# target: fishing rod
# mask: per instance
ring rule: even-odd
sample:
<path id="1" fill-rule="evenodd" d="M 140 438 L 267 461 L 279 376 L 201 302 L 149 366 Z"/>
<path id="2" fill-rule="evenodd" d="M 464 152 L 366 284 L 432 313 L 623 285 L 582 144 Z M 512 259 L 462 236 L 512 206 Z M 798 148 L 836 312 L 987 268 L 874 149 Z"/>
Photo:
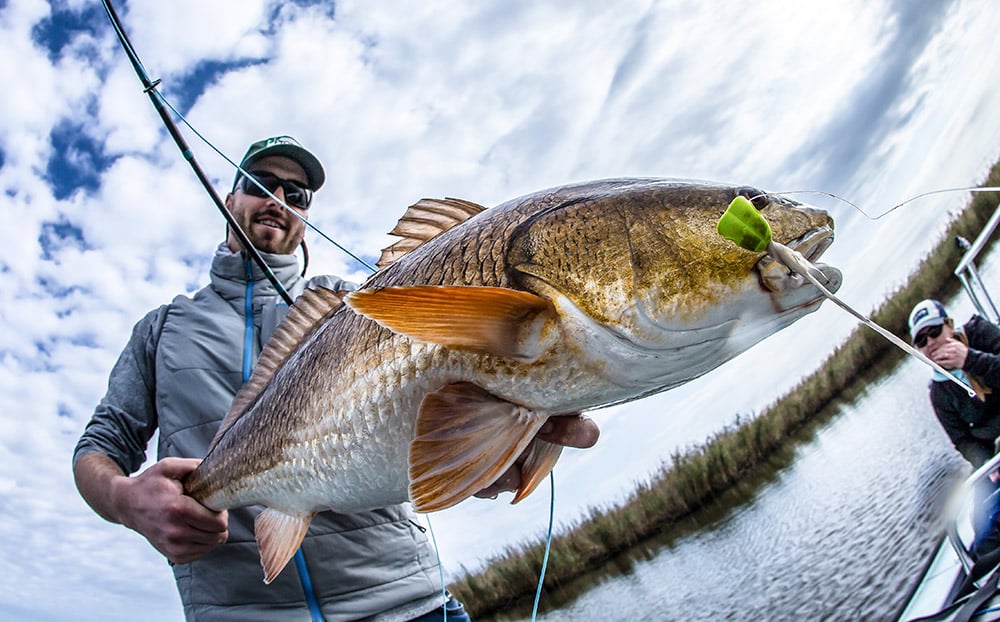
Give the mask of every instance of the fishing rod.
<path id="1" fill-rule="evenodd" d="M 289 306 L 293 305 L 293 300 L 230 212 L 226 208 L 221 198 L 216 191 L 171 117 L 168 113 L 162 96 L 157 90 L 160 80 L 151 81 L 136 53 L 110 0 L 102 0 L 104 6 L 121 45 L 143 86 L 143 90 L 148 96 L 166 128 L 184 157 L 188 162 L 204 188 L 213 200 L 217 208 L 250 257 Z"/>

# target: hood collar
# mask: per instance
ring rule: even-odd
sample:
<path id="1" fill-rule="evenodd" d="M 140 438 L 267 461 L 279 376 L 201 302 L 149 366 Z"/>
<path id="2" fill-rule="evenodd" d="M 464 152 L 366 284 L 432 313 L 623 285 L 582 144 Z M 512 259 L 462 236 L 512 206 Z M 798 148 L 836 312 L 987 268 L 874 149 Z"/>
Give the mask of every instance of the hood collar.
<path id="1" fill-rule="evenodd" d="M 254 298 L 276 296 L 278 292 L 255 263 L 243 252 L 233 253 L 224 242 L 217 248 L 211 267 L 211 284 L 224 298 L 235 298 L 244 296 L 247 280 L 247 265 L 250 265 L 254 286 Z M 288 292 L 294 291 L 297 282 L 301 280 L 298 258 L 294 255 L 285 255 L 260 252 L 261 256 Z"/>

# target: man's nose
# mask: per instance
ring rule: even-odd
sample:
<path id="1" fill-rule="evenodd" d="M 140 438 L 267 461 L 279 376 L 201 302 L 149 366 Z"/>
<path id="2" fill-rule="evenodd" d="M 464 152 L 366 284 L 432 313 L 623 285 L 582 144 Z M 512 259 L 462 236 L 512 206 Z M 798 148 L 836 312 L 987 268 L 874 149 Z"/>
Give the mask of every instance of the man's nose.
<path id="1" fill-rule="evenodd" d="M 283 187 L 279 183 L 271 192 L 274 196 L 278 198 L 282 202 L 287 203 Z M 268 198 L 273 201 L 269 196 Z"/>

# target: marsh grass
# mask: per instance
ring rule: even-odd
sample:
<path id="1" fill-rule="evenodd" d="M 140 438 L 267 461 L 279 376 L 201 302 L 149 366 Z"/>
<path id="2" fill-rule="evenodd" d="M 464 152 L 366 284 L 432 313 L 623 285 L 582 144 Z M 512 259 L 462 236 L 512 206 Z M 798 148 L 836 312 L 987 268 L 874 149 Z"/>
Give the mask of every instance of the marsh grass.
<path id="1" fill-rule="evenodd" d="M 811 435 L 801 433 L 810 423 L 831 415 L 823 410 L 837 398 L 862 390 L 854 381 L 861 376 L 867 380 L 887 373 L 905 356 L 880 335 L 860 324 L 817 370 L 754 418 L 743 418 L 709 438 L 704 444 L 674 453 L 665 467 L 648 481 L 640 483 L 630 497 L 619 506 L 593 508 L 553 538 L 544 589 L 558 588 L 596 569 L 647 540 L 668 531 L 678 537 L 699 530 L 698 514 L 705 511 L 710 503 L 741 482 L 754 479 L 759 466 Z M 953 220 L 935 248 L 921 262 L 905 284 L 895 291 L 870 317 L 896 335 L 905 335 L 908 312 L 920 300 L 927 297 L 947 298 L 961 287 L 952 273 L 963 253 L 955 243 L 956 235 L 973 241 L 1000 201 L 1000 194 L 990 192 L 974 194 L 968 206 Z M 480 571 L 464 576 L 450 585 L 452 591 L 464 604 L 474 618 L 489 617 L 530 601 L 535 593 L 545 545 L 543 540 L 509 548 Z M 1000 186 L 1000 161 L 991 170 L 982 186 Z"/>

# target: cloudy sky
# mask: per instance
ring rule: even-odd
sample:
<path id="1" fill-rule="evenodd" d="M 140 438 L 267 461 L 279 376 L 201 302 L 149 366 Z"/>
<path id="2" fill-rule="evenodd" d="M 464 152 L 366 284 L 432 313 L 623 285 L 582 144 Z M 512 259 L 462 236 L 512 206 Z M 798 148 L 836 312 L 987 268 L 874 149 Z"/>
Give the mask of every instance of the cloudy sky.
<path id="1" fill-rule="evenodd" d="M 165 97 L 214 148 L 184 129 L 195 156 L 223 194 L 234 169 L 217 151 L 238 160 L 250 141 L 290 133 L 319 155 L 329 176 L 310 213 L 318 228 L 373 263 L 403 208 L 421 197 L 454 196 L 490 205 L 539 189 L 581 180 L 625 176 L 689 177 L 754 185 L 775 191 L 814 190 L 840 195 L 875 216 L 924 191 L 976 185 L 999 153 L 1000 7 L 986 2 L 868 2 L 584 1 L 278 2 L 222 0 L 115 3 L 143 63 Z M 223 221 L 163 128 L 117 42 L 101 5 L 91 0 L 0 0 L 4 96 L 0 101 L 0 201 L 7 224 L 0 232 L 0 553 L 5 566 L 0 612 L 4 619 L 126 619 L 141 606 L 146 619 L 180 620 L 178 601 L 167 566 L 142 538 L 93 514 L 75 493 L 70 472 L 70 455 L 134 322 L 149 309 L 204 284 L 211 252 L 223 236 Z M 699 442 L 739 414 L 755 413 L 814 368 L 855 324 L 832 304 L 704 378 L 661 396 L 596 413 L 604 435 L 594 450 L 567 453 L 557 470 L 557 522 L 569 522 L 587 508 L 617 501 L 678 448 Z M 845 270 L 843 297 L 866 312 L 902 281 L 967 193 L 923 198 L 874 221 L 843 203 L 809 195 L 795 197 L 829 208 L 838 222 L 838 240 L 824 258 Z M 447 572 L 476 567 L 505 546 L 539 534 L 545 527 L 548 502 L 544 489 L 517 507 L 475 500 L 431 518 Z M 314 235 L 311 270 L 362 280 L 366 269 Z"/>

